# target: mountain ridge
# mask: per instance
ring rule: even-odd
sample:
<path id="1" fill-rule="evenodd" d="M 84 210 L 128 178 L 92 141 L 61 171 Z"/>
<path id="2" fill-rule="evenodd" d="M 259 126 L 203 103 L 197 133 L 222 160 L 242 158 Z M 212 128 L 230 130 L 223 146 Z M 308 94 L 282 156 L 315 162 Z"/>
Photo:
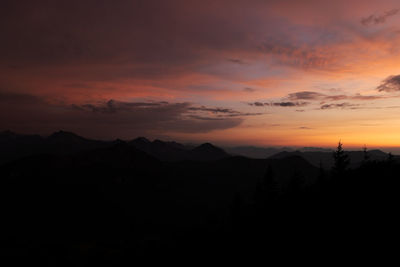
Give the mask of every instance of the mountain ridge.
<path id="1" fill-rule="evenodd" d="M 113 141 L 103 141 L 90 139 L 83 137 L 71 132 L 60 130 L 45 137 L 38 135 L 31 135 L 19 134 L 9 131 L 0 132 L 0 163 L 11 161 L 23 157 L 39 154 L 51 154 L 64 155 L 84 151 L 113 146 L 113 145 L 123 143 L 134 148 L 142 151 L 162 161 L 183 161 L 187 160 L 206 161 L 218 160 L 231 155 L 220 148 L 209 143 L 202 144 L 193 148 L 173 141 L 162 141 L 158 139 L 151 141 L 144 137 L 140 137 L 127 141 L 117 139 Z"/>
<path id="2" fill-rule="evenodd" d="M 333 152 L 324 152 L 308 151 L 304 152 L 296 150 L 298 151 L 287 152 L 287 151 L 280 152 L 269 157 L 271 159 L 280 159 L 292 156 L 299 156 L 303 158 L 313 165 L 317 167 L 321 167 L 325 169 L 331 169 L 334 163 Z M 364 151 L 345 151 L 345 154 L 349 156 L 350 162 L 350 167 L 355 168 L 361 165 L 364 160 Z M 388 158 L 389 154 L 377 149 L 367 151 L 369 160 L 374 161 L 374 160 L 379 161 L 384 160 Z"/>
<path id="3" fill-rule="evenodd" d="M 90 139 L 83 137 L 71 132 L 60 130 L 45 137 L 33 134 L 18 134 L 11 131 L 6 131 L 0 132 L 0 163 L 2 163 L 23 157 L 38 154 L 56 154 L 61 155 L 96 149 L 109 147 L 113 145 L 123 143 L 144 152 L 153 157 L 159 160 L 167 162 L 186 161 L 213 161 L 236 156 L 242 156 L 255 159 L 259 158 L 264 159 L 268 158 L 275 159 L 293 156 L 300 156 L 306 160 L 314 166 L 318 167 L 322 164 L 323 168 L 328 169 L 333 166 L 332 150 L 323 148 L 306 147 L 296 150 L 289 147 L 268 147 L 264 148 L 253 146 L 247 146 L 224 148 L 219 147 L 207 142 L 199 145 L 186 145 L 173 141 L 164 141 L 157 139 L 151 141 L 145 137 L 139 137 L 126 141 L 118 139 L 111 141 L 103 141 Z M 350 158 L 352 168 L 360 165 L 363 159 L 364 155 L 362 151 L 346 151 Z M 383 160 L 387 158 L 388 154 L 380 150 L 375 149 L 368 152 L 372 160 Z"/>

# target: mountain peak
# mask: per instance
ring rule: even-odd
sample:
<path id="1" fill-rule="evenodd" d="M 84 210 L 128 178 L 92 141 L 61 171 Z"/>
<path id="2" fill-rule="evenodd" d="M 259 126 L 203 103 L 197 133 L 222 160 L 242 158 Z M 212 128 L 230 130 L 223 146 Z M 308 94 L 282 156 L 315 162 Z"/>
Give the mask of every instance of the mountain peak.
<path id="1" fill-rule="evenodd" d="M 69 141 L 82 141 L 87 139 L 77 135 L 74 133 L 60 130 L 60 131 L 54 133 L 47 137 L 47 140 L 52 141 L 62 142 Z"/>
<path id="2" fill-rule="evenodd" d="M 151 141 L 144 137 L 138 137 L 133 140 L 131 141 L 135 142 L 150 143 L 151 143 Z"/>
<path id="3" fill-rule="evenodd" d="M 67 136 L 65 135 L 74 136 L 79 136 L 74 133 L 67 131 L 60 130 L 58 131 L 57 131 L 50 135 L 51 136 Z"/>
<path id="4" fill-rule="evenodd" d="M 112 145 L 126 144 L 127 142 L 118 138 L 112 142 L 114 144 Z"/>
<path id="5" fill-rule="evenodd" d="M 11 137 L 17 136 L 17 134 L 9 130 L 5 130 L 1 132 L 0 131 L 0 136 L 4 136 Z"/>
<path id="6" fill-rule="evenodd" d="M 192 154 L 192 158 L 198 160 L 216 160 L 224 158 L 229 157 L 229 154 L 227 153 L 222 149 L 213 145 L 214 144 L 208 143 L 204 143 L 191 150 Z"/>
<path id="7" fill-rule="evenodd" d="M 0 132 L 0 136 L 1 140 L 0 141 L 6 142 L 7 140 L 10 141 L 16 141 L 25 143 L 28 142 L 35 141 L 39 141 L 43 138 L 39 135 L 34 135 L 20 134 L 13 132 L 9 130 L 5 130 L 5 131 Z"/>
<path id="8" fill-rule="evenodd" d="M 208 143 L 204 143 L 195 148 L 195 149 L 199 148 L 206 149 L 204 148 L 211 149 L 219 149 L 219 148 L 210 143 L 206 142 Z"/>
<path id="9" fill-rule="evenodd" d="M 158 139 L 157 139 L 153 141 L 153 144 L 160 145 L 166 145 L 167 143 Z"/>

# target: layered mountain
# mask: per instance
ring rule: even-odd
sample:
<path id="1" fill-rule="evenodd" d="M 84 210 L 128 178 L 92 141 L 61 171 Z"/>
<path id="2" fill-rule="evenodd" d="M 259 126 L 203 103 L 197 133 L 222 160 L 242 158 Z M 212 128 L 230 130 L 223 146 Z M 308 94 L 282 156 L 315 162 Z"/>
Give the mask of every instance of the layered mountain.
<path id="1" fill-rule="evenodd" d="M 66 155 L 74 153 L 96 149 L 105 148 L 118 144 L 125 144 L 163 161 L 167 161 L 171 162 L 188 160 L 203 161 L 209 161 L 222 159 L 231 156 L 223 150 L 209 143 L 203 144 L 196 147 L 188 146 L 172 141 L 167 142 L 159 140 L 150 141 L 143 136 L 127 142 L 118 139 L 114 141 L 107 141 L 93 140 L 85 138 L 70 132 L 62 131 L 55 132 L 49 136 L 45 137 L 38 135 L 23 135 L 14 133 L 9 131 L 0 132 L 0 163 L 2 163 L 20 158 L 38 154 Z"/>
<path id="2" fill-rule="evenodd" d="M 166 142 L 158 140 L 155 140 L 152 142 L 147 139 L 143 137 L 138 138 L 133 140 L 127 143 L 136 148 L 145 152 L 161 160 L 170 162 L 187 160 L 202 161 L 209 161 L 222 159 L 231 156 L 222 149 L 215 146 L 209 143 L 205 143 L 201 145 L 197 146 L 193 148 L 179 143 L 173 142 Z"/>
<path id="3" fill-rule="evenodd" d="M 317 167 L 321 166 L 325 169 L 331 169 L 334 163 L 333 152 L 312 152 L 308 151 L 304 152 L 300 151 L 296 151 L 290 152 L 284 151 L 279 153 L 278 153 L 268 158 L 273 159 L 280 159 L 294 156 L 298 156 L 303 158 L 313 165 Z M 350 161 L 350 167 L 353 168 L 358 167 L 364 160 L 365 156 L 363 151 L 346 151 L 345 153 L 348 157 Z M 388 154 L 380 150 L 371 150 L 367 152 L 369 160 L 374 161 L 380 161 L 384 160 L 388 158 Z"/>
<path id="4" fill-rule="evenodd" d="M 105 147 L 111 144 L 111 142 L 100 141 L 87 139 L 70 132 L 60 131 L 54 133 L 47 137 L 43 137 L 39 135 L 28 135 L 18 134 L 8 131 L 0 132 L 0 163 L 36 154 L 53 154 L 62 155 L 96 148 Z"/>
<path id="5" fill-rule="evenodd" d="M 268 148 L 252 147 L 253 146 L 241 147 L 235 147 L 225 148 L 227 152 L 223 149 L 215 146 L 209 143 L 205 143 L 197 146 L 189 145 L 184 145 L 173 141 L 149 140 L 144 137 L 140 137 L 130 141 L 117 140 L 113 141 L 107 141 L 93 140 L 85 138 L 70 132 L 62 131 L 55 132 L 49 136 L 45 137 L 38 135 L 24 135 L 18 134 L 8 131 L 0 132 L 0 163 L 3 163 L 20 158 L 39 154 L 66 155 L 91 150 L 111 147 L 117 144 L 122 144 L 132 147 L 149 155 L 161 161 L 168 162 L 191 161 L 213 161 L 231 157 L 231 155 L 238 155 L 253 158 L 266 159 L 264 158 L 279 159 L 295 156 L 303 158 L 316 167 L 322 166 L 323 168 L 328 169 L 332 167 L 333 163 L 332 150 L 321 148 L 306 147 L 295 151 L 291 148 L 287 147 L 277 148 L 272 147 Z M 364 158 L 364 153 L 361 151 L 347 151 L 351 163 L 350 167 L 356 167 L 360 165 Z M 379 150 L 369 150 L 368 155 L 370 160 L 383 160 L 388 158 L 388 154 Z"/>
<path id="6" fill-rule="evenodd" d="M 332 150 L 331 149 L 316 147 L 306 147 L 295 149 L 291 147 L 266 147 L 246 146 L 239 146 L 235 147 L 226 147 L 225 150 L 229 153 L 233 155 L 238 155 L 253 158 L 266 158 L 272 156 L 281 152 L 292 152 L 296 151 L 307 152 L 332 152 Z"/>
<path id="7" fill-rule="evenodd" d="M 182 244 L 178 252 L 188 246 L 191 251 L 200 241 L 199 250 L 214 244 L 217 252 L 238 238 L 238 229 L 242 229 L 239 236 L 251 238 L 237 244 L 254 245 L 250 251 L 258 251 L 259 241 L 263 243 L 271 238 L 271 233 L 278 233 L 271 245 L 276 245 L 275 240 L 283 240 L 281 248 L 287 246 L 288 236 L 302 241 L 312 233 L 320 237 L 322 228 L 330 232 L 354 215 L 354 224 L 357 228 L 371 218 L 371 207 L 376 207 L 373 215 L 380 219 L 383 213 L 391 215 L 384 221 L 395 222 L 393 212 L 397 198 L 398 180 L 392 178 L 400 172 L 400 166 L 388 161 L 379 163 L 371 161 L 388 155 L 380 151 L 369 151 L 371 162 L 358 169 L 347 172 L 345 178 L 334 182 L 329 174 L 318 169 L 320 160 L 331 160 L 333 152 L 282 152 L 270 158 L 257 159 L 240 156 L 230 156 L 223 150 L 208 143 L 193 148 L 173 142 L 151 141 L 141 137 L 129 142 L 118 140 L 110 142 L 88 140 L 68 132 L 58 132 L 48 137 L 32 136 L 21 136 L 6 132 L 1 135 L 1 145 L 11 151 L 18 148 L 31 148 L 30 155 L 0 165 L 0 185 L 3 217 L 7 218 L 3 233 L 9 240 L 32 244 L 37 247 L 48 243 L 48 250 L 62 243 L 70 251 L 97 245 L 99 251 L 115 252 L 114 243 L 129 254 L 135 247 L 154 256 L 154 248 L 164 251 L 166 245 Z M 353 161 L 361 160 L 364 154 L 356 151 L 347 153 Z M 360 208 L 365 212 L 365 216 L 358 219 Z M 298 239 L 297 233 L 306 234 Z M 360 236 L 366 235 L 363 228 Z M 227 255 L 233 252 L 230 248 Z"/>
<path id="8" fill-rule="evenodd" d="M 278 147 L 266 147 L 246 146 L 240 146 L 236 147 L 226 147 L 225 150 L 229 153 L 233 155 L 243 156 L 251 158 L 262 159 L 264 159 L 280 152 L 287 151 L 293 151 L 293 149 L 288 147 L 276 148 Z"/>

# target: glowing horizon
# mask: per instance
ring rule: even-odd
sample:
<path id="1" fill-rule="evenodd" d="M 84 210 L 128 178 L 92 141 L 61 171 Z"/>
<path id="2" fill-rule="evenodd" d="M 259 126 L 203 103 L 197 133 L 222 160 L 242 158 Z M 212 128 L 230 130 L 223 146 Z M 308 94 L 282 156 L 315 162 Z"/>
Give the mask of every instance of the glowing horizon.
<path id="1" fill-rule="evenodd" d="M 0 45 L 0 114 L 1 130 L 10 130 L 21 133 L 47 134 L 60 129 L 75 132 L 86 137 L 103 139 L 145 137 L 172 140 L 267 146 L 303 146 L 334 147 L 340 138 L 346 147 L 400 148 L 400 119 L 396 111 L 400 111 L 400 6 L 399 1 L 318 1 L 314 0 L 224 1 L 120 1 L 102 4 L 90 1 L 57 1 L 57 3 L 24 1 L 7 3 L 1 18 L 4 40 Z"/>

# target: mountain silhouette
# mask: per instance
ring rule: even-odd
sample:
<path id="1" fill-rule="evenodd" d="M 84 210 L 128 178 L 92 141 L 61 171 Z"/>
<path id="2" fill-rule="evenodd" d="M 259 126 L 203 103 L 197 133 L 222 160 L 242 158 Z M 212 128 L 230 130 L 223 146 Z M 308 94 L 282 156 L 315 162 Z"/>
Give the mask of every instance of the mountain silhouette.
<path id="1" fill-rule="evenodd" d="M 283 151 L 271 156 L 268 158 L 275 159 L 280 159 L 293 156 L 297 156 L 301 157 L 305 159 L 312 164 L 317 167 L 322 164 L 322 167 L 328 169 L 332 168 L 333 164 L 334 164 L 334 160 L 332 156 L 332 152 L 307 152 L 295 151 L 291 152 Z M 350 162 L 350 167 L 353 168 L 360 166 L 364 159 L 364 151 L 346 151 L 345 154 L 349 156 Z M 369 160 L 375 160 L 379 161 L 384 160 L 388 158 L 388 154 L 380 150 L 368 150 Z"/>
<path id="2" fill-rule="evenodd" d="M 73 153 L 80 151 L 109 146 L 111 142 L 93 140 L 87 139 L 70 132 L 60 131 L 54 133 L 47 137 L 43 137 L 38 135 L 25 135 L 13 133 L 9 131 L 0 133 L 0 163 L 2 163 L 19 158 L 37 154 L 55 154 L 62 155 Z"/>
<path id="3" fill-rule="evenodd" d="M 0 163 L 4 163 L 19 158 L 37 154 L 50 154 L 65 155 L 81 151 L 90 150 L 98 148 L 105 148 L 120 143 L 125 143 L 154 157 L 162 161 L 172 162 L 188 160 L 209 161 L 221 159 L 225 157 L 229 157 L 229 154 L 219 148 L 208 143 L 193 148 L 173 141 L 166 142 L 159 140 L 150 141 L 144 137 L 140 137 L 130 141 L 126 142 L 118 139 L 114 141 L 104 141 L 87 139 L 71 132 L 63 131 L 59 131 L 52 134 L 47 137 L 42 137 L 38 135 L 22 135 L 13 133 L 9 131 L 0 133 Z"/>
<path id="4" fill-rule="evenodd" d="M 225 150 L 229 153 L 233 155 L 246 156 L 244 157 L 263 159 L 283 151 L 292 151 L 294 150 L 288 147 L 279 148 L 273 147 L 269 147 L 263 148 L 265 147 L 245 146 L 239 146 L 237 147 L 226 147 Z"/>
<path id="5" fill-rule="evenodd" d="M 0 132 L 0 164 L 4 162 L 26 156 L 30 155 L 39 151 L 43 147 L 44 143 L 44 138 L 38 135 L 23 135 L 14 133 L 10 131 Z"/>
<path id="6" fill-rule="evenodd" d="M 175 142 L 166 142 L 159 140 L 155 140 L 152 142 L 147 139 L 143 137 L 139 137 L 127 143 L 136 148 L 145 152 L 163 161 L 178 161 L 187 159 L 188 155 L 187 151 L 184 146 Z"/>
<path id="7" fill-rule="evenodd" d="M 213 145 L 209 143 L 205 143 L 198 146 L 189 151 L 189 158 L 192 160 L 199 160 L 203 161 L 210 160 L 217 160 L 229 157 L 230 155 L 224 151 L 224 150 Z"/>
<path id="8" fill-rule="evenodd" d="M 47 142 L 50 143 L 57 143 L 68 144 L 85 143 L 91 141 L 87 139 L 77 135 L 71 132 L 64 131 L 60 130 L 61 131 L 55 132 L 46 138 Z"/>
<path id="9" fill-rule="evenodd" d="M 152 142 L 142 136 L 127 143 L 151 155 L 160 160 L 170 162 L 187 160 L 206 161 L 211 161 L 220 159 L 231 156 L 222 149 L 215 146 L 209 143 L 206 143 L 196 147 L 192 148 L 181 144 L 176 142 L 167 142 L 159 140 L 155 140 Z"/>
<path id="10" fill-rule="evenodd" d="M 266 158 L 272 156 L 281 152 L 292 152 L 296 151 L 307 152 L 333 152 L 331 149 L 315 147 L 305 147 L 296 149 L 289 147 L 266 147 L 246 146 L 240 146 L 236 147 L 226 147 L 225 150 L 229 153 L 233 155 L 239 155 L 248 157 L 253 158 Z"/>
<path id="11" fill-rule="evenodd" d="M 47 137 L 43 137 L 39 135 L 27 135 L 17 134 L 10 131 L 5 131 L 0 133 L 0 164 L 13 160 L 24 157 L 37 154 L 49 154 L 64 155 L 99 148 L 105 148 L 120 143 L 124 143 L 148 154 L 159 160 L 167 162 L 175 162 L 188 160 L 201 161 L 212 161 L 230 157 L 230 155 L 243 155 L 252 158 L 267 158 L 276 159 L 294 156 L 299 156 L 305 159 L 310 163 L 318 167 L 322 164 L 323 168 L 330 169 L 333 164 L 332 152 L 327 149 L 306 147 L 295 151 L 288 147 L 278 148 L 240 147 L 225 148 L 230 152 L 228 153 L 223 149 L 207 143 L 197 146 L 184 145 L 173 141 L 149 140 L 144 137 L 139 137 L 127 142 L 121 140 L 109 141 L 92 140 L 82 137 L 71 132 L 63 131 L 56 132 Z M 352 168 L 359 166 L 363 162 L 364 154 L 362 151 L 346 151 L 349 156 Z M 371 160 L 382 160 L 387 158 L 388 154 L 379 150 L 371 150 L 367 152 Z"/>
<path id="12" fill-rule="evenodd" d="M 378 149 L 369 151 L 370 160 L 353 168 L 335 172 L 324 171 L 318 167 L 320 161 L 328 162 L 333 152 L 282 152 L 268 158 L 258 159 L 241 156 L 231 156 L 222 149 L 207 143 L 192 148 L 175 142 L 151 141 L 142 137 L 129 141 L 117 140 L 108 142 L 87 139 L 71 133 L 61 131 L 45 137 L 4 132 L 0 134 L 0 144 L 10 152 L 19 150 L 23 156 L 3 163 L 0 168 L 1 209 L 5 218 L 2 230 L 2 244 L 19 254 L 35 257 L 61 263 L 90 262 L 94 259 L 98 263 L 111 258 L 117 262 L 133 264 L 140 256 L 146 259 L 155 255 L 179 257 L 183 254 L 192 260 L 195 255 L 217 256 L 225 260 L 232 253 L 244 255 L 263 255 L 267 250 L 273 255 L 285 248 L 284 253 L 301 251 L 304 239 L 310 240 L 313 251 L 334 244 L 331 240 L 342 242 L 349 236 L 362 245 L 365 239 L 399 227 L 394 211 L 398 202 L 398 179 L 394 179 L 400 171 L 400 165 Z M 357 163 L 363 160 L 363 151 L 351 151 L 346 154 Z"/>

